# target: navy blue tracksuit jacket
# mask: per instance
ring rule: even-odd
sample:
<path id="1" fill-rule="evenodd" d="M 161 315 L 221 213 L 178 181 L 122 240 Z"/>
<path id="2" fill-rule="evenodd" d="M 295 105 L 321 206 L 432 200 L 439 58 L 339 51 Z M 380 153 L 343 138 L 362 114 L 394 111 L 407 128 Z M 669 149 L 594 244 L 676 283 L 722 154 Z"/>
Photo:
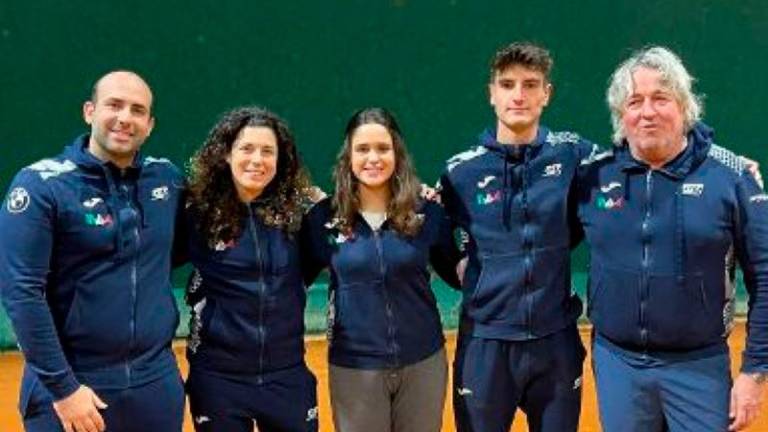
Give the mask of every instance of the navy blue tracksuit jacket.
<path id="1" fill-rule="evenodd" d="M 467 250 L 469 259 L 463 283 L 463 296 L 461 332 L 477 337 L 510 340 L 536 339 L 553 333 L 575 323 L 581 312 L 581 302 L 571 289 L 570 248 L 582 238 L 580 228 L 575 219 L 575 200 L 571 193 L 579 160 L 595 151 L 595 147 L 572 132 L 553 132 L 541 126 L 534 143 L 518 146 L 497 143 L 495 129 L 488 129 L 480 135 L 478 145 L 448 160 L 446 170 L 440 180 L 441 196 L 446 212 L 455 224 L 469 235 Z"/>
<path id="2" fill-rule="evenodd" d="M 449 285 L 459 286 L 455 268 L 461 257 L 450 232 L 450 226 L 440 206 L 430 202 L 424 203 L 417 212 L 424 221 L 419 232 L 413 237 L 401 235 L 391 227 L 387 220 L 379 231 L 373 231 L 359 214 L 355 222 L 352 236 L 341 233 L 334 218 L 330 198 L 316 204 L 305 218 L 301 246 L 306 280 L 311 282 L 324 267 L 330 268 L 330 292 L 332 296 L 329 327 L 329 362 L 335 365 L 360 369 L 385 369 L 402 367 L 423 360 L 443 347 L 444 340 L 435 298 L 430 287 L 429 263 Z"/>
<path id="3" fill-rule="evenodd" d="M 244 206 L 243 230 L 239 238 L 229 242 L 209 245 L 207 238 L 196 229 L 194 212 L 188 210 L 186 221 L 189 259 L 196 269 L 188 288 L 188 299 L 193 309 L 187 355 L 191 365 L 211 372 L 253 378 L 258 382 L 268 377 L 269 373 L 303 364 L 304 344 L 304 311 L 306 296 L 301 271 L 297 240 L 298 233 L 291 235 L 282 230 L 264 224 L 256 213 L 258 200 Z"/>
<path id="4" fill-rule="evenodd" d="M 178 369 L 170 346 L 179 320 L 170 282 L 171 256 L 175 222 L 183 184 L 181 174 L 169 161 L 138 155 L 132 166 L 123 171 L 96 158 L 87 151 L 88 135 L 83 135 L 56 158 L 42 160 L 21 170 L 14 179 L 0 214 L 0 289 L 3 301 L 25 356 L 29 381 L 22 384 L 22 408 L 38 380 L 56 400 L 68 396 L 82 383 L 97 388 L 120 389 L 142 385 Z"/>
<path id="5" fill-rule="evenodd" d="M 733 290 L 725 278 L 727 257 L 733 251 L 743 271 L 749 296 L 748 335 L 742 370 L 748 371 L 768 371 L 768 198 L 745 168 L 743 162 L 733 153 L 714 144 L 712 129 L 698 123 L 689 134 L 686 149 L 661 169 L 653 169 L 633 158 L 627 144 L 583 161 L 579 185 L 579 213 L 591 251 L 589 294 L 589 314 L 598 336 L 626 351 L 649 354 L 697 352 L 701 350 L 724 350 L 732 310 Z"/>

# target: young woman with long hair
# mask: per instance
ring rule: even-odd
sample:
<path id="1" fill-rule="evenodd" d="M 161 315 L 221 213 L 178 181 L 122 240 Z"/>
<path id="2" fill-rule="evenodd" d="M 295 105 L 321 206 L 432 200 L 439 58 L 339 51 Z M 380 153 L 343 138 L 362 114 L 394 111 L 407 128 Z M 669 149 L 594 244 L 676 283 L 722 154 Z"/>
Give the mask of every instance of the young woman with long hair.
<path id="1" fill-rule="evenodd" d="M 192 311 L 187 356 L 191 366 L 187 386 L 194 425 L 197 431 L 251 432 L 255 420 L 260 432 L 292 432 L 317 431 L 316 380 L 304 363 L 304 327 L 303 316 L 306 298 L 301 274 L 297 238 L 308 190 L 309 182 L 298 156 L 293 137 L 285 123 L 274 114 L 261 108 L 245 107 L 225 113 L 213 128 L 204 144 L 192 159 L 186 219 L 189 257 L 195 269 L 188 287 L 188 298 Z"/>
<path id="2" fill-rule="evenodd" d="M 442 329 L 435 298 L 430 287 L 429 263 L 450 285 L 459 286 L 455 269 L 460 256 L 451 236 L 448 222 L 438 204 L 419 200 L 420 185 L 403 142 L 399 127 L 391 114 L 380 108 L 368 108 L 355 113 L 348 122 L 345 139 L 334 170 L 335 190 L 333 197 L 318 203 L 305 218 L 301 242 L 306 281 L 311 282 L 322 268 L 330 268 L 329 355 L 330 394 L 335 428 L 337 432 L 436 432 L 440 431 L 447 381 L 447 366 Z"/>

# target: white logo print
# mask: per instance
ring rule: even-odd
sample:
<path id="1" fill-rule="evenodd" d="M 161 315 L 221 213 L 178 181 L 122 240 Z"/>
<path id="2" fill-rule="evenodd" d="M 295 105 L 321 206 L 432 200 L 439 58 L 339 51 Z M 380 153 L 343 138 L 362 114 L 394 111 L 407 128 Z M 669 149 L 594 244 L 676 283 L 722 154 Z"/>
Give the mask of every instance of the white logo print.
<path id="1" fill-rule="evenodd" d="M 345 242 L 349 239 L 349 237 L 340 232 L 333 238 L 333 239 L 336 244 L 341 244 Z"/>
<path id="2" fill-rule="evenodd" d="M 754 195 L 749 198 L 749 201 L 753 203 L 765 202 L 768 201 L 768 195 L 764 194 L 757 194 L 759 195 Z"/>
<path id="3" fill-rule="evenodd" d="M 682 195 L 693 196 L 698 197 L 702 195 L 704 187 L 703 183 L 686 183 L 682 185 L 682 189 L 681 191 Z"/>
<path id="4" fill-rule="evenodd" d="M 622 187 L 620 186 L 622 185 L 618 182 L 612 182 L 605 186 L 601 186 L 600 188 L 602 193 L 607 193 L 616 188 Z"/>
<path id="5" fill-rule="evenodd" d="M 103 199 L 99 197 L 94 197 L 89 199 L 88 199 L 82 203 L 84 207 L 88 208 L 90 209 L 103 202 Z"/>
<path id="6" fill-rule="evenodd" d="M 560 176 L 562 172 L 562 164 L 560 163 L 555 163 L 549 165 L 545 167 L 543 177 L 553 177 Z"/>
<path id="7" fill-rule="evenodd" d="M 490 182 L 496 178 L 497 177 L 490 175 L 492 176 L 487 176 L 482 180 L 478 181 L 477 186 L 482 189 L 483 188 L 485 188 Z"/>
<path id="8" fill-rule="evenodd" d="M 472 390 L 468 388 L 464 387 L 460 387 L 458 388 L 457 389 L 457 394 L 460 396 L 468 396 L 473 394 Z"/>
<path id="9" fill-rule="evenodd" d="M 207 423 L 205 422 L 210 422 L 211 420 L 209 417 L 202 415 L 194 418 L 195 423 L 200 424 Z"/>
<path id="10" fill-rule="evenodd" d="M 575 390 L 581 387 L 583 379 L 582 380 L 582 376 L 580 376 L 574 380 L 574 382 L 573 389 Z"/>
<path id="11" fill-rule="evenodd" d="M 309 409 L 307 412 L 306 422 L 311 422 L 309 421 L 317 420 L 318 416 L 318 407 L 316 406 L 314 407 Z"/>
<path id="12" fill-rule="evenodd" d="M 7 210 L 11 213 L 20 213 L 27 209 L 30 202 L 30 197 L 27 191 L 22 187 L 15 187 L 9 194 L 7 200 Z"/>
<path id="13" fill-rule="evenodd" d="M 162 200 L 167 200 L 169 197 L 169 190 L 167 186 L 163 186 L 155 188 L 151 191 L 151 198 L 153 201 Z"/>
<path id="14" fill-rule="evenodd" d="M 192 319 L 190 325 L 190 330 L 188 338 L 188 348 L 192 353 L 196 353 L 198 348 L 202 344 L 201 333 L 203 325 L 202 320 L 202 313 L 207 303 L 207 299 L 204 298 L 192 307 Z M 198 277 L 199 273 L 196 272 L 194 277 Z M 198 278 L 202 283 L 202 277 Z"/>

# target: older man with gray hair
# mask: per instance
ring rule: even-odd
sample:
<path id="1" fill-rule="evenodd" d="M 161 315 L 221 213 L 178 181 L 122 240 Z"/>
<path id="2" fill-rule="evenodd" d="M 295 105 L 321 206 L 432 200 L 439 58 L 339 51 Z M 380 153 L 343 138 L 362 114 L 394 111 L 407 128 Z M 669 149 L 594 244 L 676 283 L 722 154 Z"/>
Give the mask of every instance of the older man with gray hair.
<path id="1" fill-rule="evenodd" d="M 594 326 L 593 359 L 603 430 L 610 431 L 740 430 L 748 425 L 759 413 L 762 386 L 768 372 L 768 197 L 747 169 L 744 160 L 713 142 L 713 130 L 700 122 L 702 100 L 692 92 L 692 78 L 676 55 L 663 47 L 649 47 L 634 54 L 614 72 L 607 94 L 613 121 L 615 148 L 582 162 L 579 185 L 579 215 L 591 249 L 589 314 Z M 731 255 L 740 263 L 749 297 L 748 336 L 740 373 L 732 384 L 727 339 L 732 320 L 733 286 L 725 276 Z"/>

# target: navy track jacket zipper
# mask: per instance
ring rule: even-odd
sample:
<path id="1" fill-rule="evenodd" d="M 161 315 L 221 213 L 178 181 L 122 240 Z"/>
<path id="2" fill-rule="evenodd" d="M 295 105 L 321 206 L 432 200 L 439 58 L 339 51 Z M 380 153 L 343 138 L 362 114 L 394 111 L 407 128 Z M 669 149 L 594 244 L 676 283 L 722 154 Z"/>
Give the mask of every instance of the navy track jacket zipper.
<path id="1" fill-rule="evenodd" d="M 581 231 L 576 219 L 573 182 L 579 161 L 595 151 L 595 146 L 571 132 L 554 132 L 542 126 L 533 142 L 525 145 L 507 145 L 496 142 L 496 130 L 488 129 L 480 135 L 477 145 L 449 159 L 439 184 L 446 212 L 456 228 L 468 234 L 467 252 L 469 260 L 463 283 L 463 298 L 460 331 L 474 336 L 510 340 L 524 340 L 540 338 L 573 324 L 581 312 L 581 302 L 572 291 L 570 275 L 570 249 L 581 240 Z"/>
<path id="2" fill-rule="evenodd" d="M 601 155 L 583 161 L 579 170 L 579 214 L 590 248 L 589 313 L 598 337 L 642 360 L 665 358 L 683 353 L 720 352 L 726 349 L 726 339 L 732 318 L 733 291 L 728 276 L 733 253 L 744 273 L 744 280 L 750 299 L 747 345 L 742 369 L 768 371 L 768 199 L 738 156 L 714 143 L 712 130 L 699 122 L 688 135 L 686 147 L 678 156 L 659 169 L 653 169 L 633 158 L 625 143 Z"/>
<path id="3" fill-rule="evenodd" d="M 350 368 L 371 369 L 397 368 L 422 360 L 442 348 L 444 340 L 435 298 L 430 286 L 429 264 L 449 285 L 459 286 L 455 268 L 461 256 L 449 231 L 449 223 L 440 207 L 433 203 L 424 203 L 418 211 L 423 219 L 421 230 L 412 237 L 398 234 L 387 220 L 379 230 L 373 230 L 358 214 L 351 233 L 342 233 L 332 215 L 331 200 L 327 199 L 315 205 L 304 220 L 301 235 L 302 262 L 305 280 L 310 284 L 322 269 L 328 268 L 330 272 L 329 294 L 334 303 L 330 309 L 334 315 L 329 318 L 329 361 L 333 364 Z"/>
<path id="4" fill-rule="evenodd" d="M 8 199 L 0 214 L 0 292 L 26 360 L 29 379 L 40 381 L 56 400 L 73 393 L 82 382 L 96 388 L 126 388 L 143 384 L 177 369 L 170 344 L 179 321 L 170 281 L 171 255 L 176 217 L 180 206 L 183 180 L 179 172 L 169 161 L 138 155 L 131 166 L 123 170 L 97 159 L 87 151 L 89 135 L 82 135 L 56 157 L 40 161 L 21 170 L 11 184 Z M 35 386 L 25 382 L 26 391 Z"/>

